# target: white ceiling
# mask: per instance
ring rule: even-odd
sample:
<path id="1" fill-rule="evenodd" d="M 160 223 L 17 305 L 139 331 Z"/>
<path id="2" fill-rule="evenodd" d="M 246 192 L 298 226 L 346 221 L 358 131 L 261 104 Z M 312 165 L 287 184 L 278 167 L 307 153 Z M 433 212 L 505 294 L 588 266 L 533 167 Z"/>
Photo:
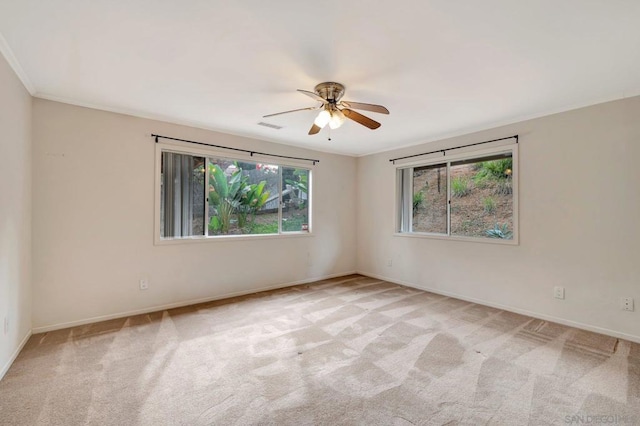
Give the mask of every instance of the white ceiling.
<path id="1" fill-rule="evenodd" d="M 163 0 L 0 0 L 0 45 L 35 96 L 172 121 L 320 150 L 359 155 L 418 143 L 609 100 L 640 94 L 640 0 L 483 0 L 322 1 L 282 0 L 263 1 Z M 337 81 L 347 86 L 344 99 L 386 105 L 391 112 L 389 116 L 361 111 L 383 125 L 374 132 L 352 121 L 333 131 L 329 142 L 327 129 L 312 137 L 306 134 L 317 112 L 305 111 L 262 120 L 264 114 L 316 105 L 314 101 L 294 90 L 311 90 L 320 81 Z M 259 120 L 283 126 L 280 131 L 256 125 Z"/>

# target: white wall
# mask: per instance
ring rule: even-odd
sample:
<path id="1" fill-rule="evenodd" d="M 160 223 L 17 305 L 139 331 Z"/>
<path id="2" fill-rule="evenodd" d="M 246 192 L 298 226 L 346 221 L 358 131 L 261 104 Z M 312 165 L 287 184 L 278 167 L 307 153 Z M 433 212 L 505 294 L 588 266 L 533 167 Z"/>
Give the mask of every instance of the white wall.
<path id="1" fill-rule="evenodd" d="M 197 300 L 220 297 L 285 284 L 357 271 L 374 276 L 640 341 L 639 312 L 621 312 L 618 298 L 631 295 L 640 304 L 640 194 L 638 190 L 640 149 L 640 98 L 633 98 L 554 115 L 448 140 L 355 159 L 229 135 L 37 99 L 33 103 L 34 174 L 33 203 L 33 325 L 37 331 Z M 236 147 L 318 158 L 322 161 L 314 168 L 314 237 L 286 238 L 154 246 L 154 145 L 148 135 L 153 132 Z M 395 169 L 388 158 L 515 134 L 520 134 L 520 245 L 510 246 L 394 236 Z M 18 191 L 24 198 L 15 205 L 24 208 L 22 236 L 28 235 L 28 174 L 19 185 L 8 185 L 6 191 Z M 566 301 L 551 298 L 554 285 L 566 286 Z M 28 277 L 28 250 L 23 243 L 21 275 Z M 21 169 L 16 162 L 8 162 L 1 172 L 28 168 L 28 154 Z M 149 277 L 150 290 L 138 291 L 138 278 Z M 3 105 L 3 117 L 18 112 Z M 3 249 L 3 262 L 14 253 Z M 21 120 L 11 119 L 13 128 Z"/>
<path id="2" fill-rule="evenodd" d="M 32 101 L 31 97 L 1 54 L 0 57 L 0 378 L 3 376 L 31 329 L 31 281 L 30 276 L 31 256 L 31 143 Z M 8 334 L 4 333 L 4 318 L 9 320 Z"/>
<path id="3" fill-rule="evenodd" d="M 354 272 L 356 263 L 355 158 L 308 151 L 298 148 L 38 99 L 34 99 L 34 187 L 33 218 L 34 248 L 33 252 L 34 332 L 157 307 L 257 290 L 268 287 Z M 313 168 L 313 236 L 226 241 L 154 246 L 154 182 L 155 146 L 150 133 L 156 133 L 216 144 L 288 155 L 317 158 L 322 161 Z M 138 279 L 148 277 L 151 287 L 145 291 L 138 290 Z"/>
<path id="4" fill-rule="evenodd" d="M 640 341 L 640 148 L 640 96 L 563 113 L 434 143 L 358 158 L 358 272 L 522 312 Z M 395 167 L 388 160 L 395 157 L 502 137 L 519 133 L 520 177 L 519 193 L 520 245 L 514 246 L 394 236 Z M 621 296 L 633 296 L 636 302 L 636 312 L 620 311 L 619 300 Z M 557 285 L 566 287 L 566 301 L 552 299 L 552 288 Z M 392 267 L 387 266 L 387 259 L 392 259 Z"/>

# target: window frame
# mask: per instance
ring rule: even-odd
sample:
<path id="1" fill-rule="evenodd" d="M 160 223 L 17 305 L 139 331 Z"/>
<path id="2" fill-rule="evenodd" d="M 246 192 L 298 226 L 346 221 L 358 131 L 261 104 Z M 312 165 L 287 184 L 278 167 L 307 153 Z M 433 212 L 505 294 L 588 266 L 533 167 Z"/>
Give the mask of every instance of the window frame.
<path id="1" fill-rule="evenodd" d="M 154 245 L 163 245 L 228 241 L 309 237 L 313 237 L 313 221 L 312 217 L 313 205 L 313 170 L 309 168 L 307 163 L 302 164 L 296 161 L 276 162 L 271 162 L 270 158 L 256 154 L 251 156 L 247 155 L 230 156 L 229 153 L 213 149 L 186 147 L 181 144 L 169 142 L 157 142 L 155 148 L 154 195 L 154 232 Z M 161 189 L 162 179 L 161 174 L 162 152 L 171 152 L 179 154 L 204 157 L 206 162 L 211 158 L 233 161 L 266 163 L 279 166 L 279 177 L 278 190 L 282 198 L 282 168 L 296 168 L 308 170 L 308 192 L 307 196 L 308 210 L 308 221 L 309 227 L 308 231 L 282 231 L 282 200 L 278 208 L 278 233 L 262 234 L 216 235 L 200 235 L 171 238 L 162 238 L 160 229 L 161 223 Z M 209 172 L 208 167 L 205 167 L 205 188 L 208 182 Z M 205 227 L 207 222 L 205 218 Z"/>
<path id="2" fill-rule="evenodd" d="M 395 165 L 396 185 L 394 228 L 393 236 L 402 237 L 435 239 L 506 245 L 519 245 L 519 196 L 518 192 L 519 178 L 518 143 L 507 143 L 484 149 L 469 149 L 462 148 L 457 152 L 447 151 L 445 156 L 441 153 L 431 154 L 428 158 L 401 163 Z M 510 153 L 512 157 L 513 167 L 512 173 L 513 219 L 513 238 L 509 240 L 496 238 L 486 238 L 451 235 L 451 163 L 464 160 L 481 159 L 485 156 Z M 403 209 L 403 181 L 401 177 L 403 169 L 413 168 L 445 163 L 447 171 L 447 234 L 438 233 L 407 231 L 402 231 Z M 409 173 L 411 180 L 404 185 L 413 188 L 413 173 Z"/>

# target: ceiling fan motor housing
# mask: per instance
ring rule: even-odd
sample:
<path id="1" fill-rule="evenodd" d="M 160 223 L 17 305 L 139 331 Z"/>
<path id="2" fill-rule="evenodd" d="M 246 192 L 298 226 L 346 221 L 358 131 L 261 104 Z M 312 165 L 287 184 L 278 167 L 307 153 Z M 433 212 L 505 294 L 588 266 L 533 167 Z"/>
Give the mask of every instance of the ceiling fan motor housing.
<path id="1" fill-rule="evenodd" d="M 344 94 L 345 90 L 345 86 L 339 83 L 333 82 L 324 82 L 315 86 L 314 91 L 321 97 L 325 99 L 329 102 L 333 104 L 338 103 Z"/>

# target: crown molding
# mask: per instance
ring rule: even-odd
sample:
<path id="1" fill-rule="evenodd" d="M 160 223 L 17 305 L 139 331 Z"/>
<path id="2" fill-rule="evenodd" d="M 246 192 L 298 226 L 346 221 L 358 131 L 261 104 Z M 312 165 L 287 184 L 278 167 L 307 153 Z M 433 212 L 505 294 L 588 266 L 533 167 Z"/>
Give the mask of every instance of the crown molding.
<path id="1" fill-rule="evenodd" d="M 216 128 L 200 122 L 175 118 L 160 114 L 118 107 L 113 107 L 104 105 L 81 101 L 74 99 L 40 92 L 36 92 L 32 97 L 36 98 L 91 109 L 162 122 L 172 124 L 200 129 L 223 134 L 241 137 L 258 141 L 264 141 L 286 146 L 302 149 L 306 151 L 337 155 L 356 158 L 356 154 L 348 153 L 327 149 L 320 149 L 316 147 L 311 147 L 300 144 L 291 143 L 272 138 L 258 136 L 248 133 L 244 133 L 221 128 Z"/>
<path id="2" fill-rule="evenodd" d="M 575 103 L 556 108 L 553 108 L 540 112 L 512 117 L 505 119 L 459 129 L 455 131 L 442 133 L 416 142 L 412 142 L 363 154 L 353 155 L 358 158 L 393 152 L 400 150 L 421 146 L 427 144 L 439 142 L 444 142 L 450 139 L 473 135 L 477 133 L 494 130 L 504 127 L 563 113 L 626 99 L 640 96 L 640 89 L 635 90 L 627 90 L 623 92 L 591 99 L 583 102 Z"/>
<path id="3" fill-rule="evenodd" d="M 17 59 L 14 54 L 8 43 L 0 32 L 0 52 L 6 60 L 26 89 L 33 97 L 36 93 L 35 86 L 31 82 L 29 78 Z"/>

